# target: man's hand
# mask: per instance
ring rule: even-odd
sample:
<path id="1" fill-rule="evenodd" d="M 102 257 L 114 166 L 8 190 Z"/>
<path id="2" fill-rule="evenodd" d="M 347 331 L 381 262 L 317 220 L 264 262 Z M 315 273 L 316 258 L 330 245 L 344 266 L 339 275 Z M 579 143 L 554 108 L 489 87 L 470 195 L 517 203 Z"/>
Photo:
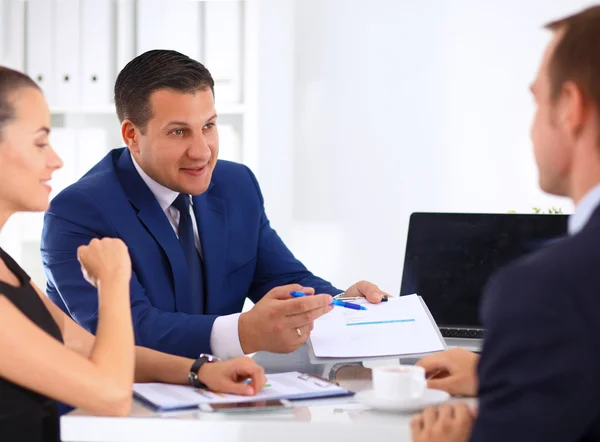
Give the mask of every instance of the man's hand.
<path id="1" fill-rule="evenodd" d="M 346 290 L 343 297 L 344 298 L 364 297 L 371 303 L 375 304 L 381 302 L 383 296 L 391 296 L 380 290 L 378 286 L 374 284 L 367 281 L 359 281 Z"/>
<path id="2" fill-rule="evenodd" d="M 426 408 L 423 412 L 416 415 L 412 418 L 411 423 L 412 438 L 413 442 L 466 442 L 471 434 L 475 418 L 476 413 L 463 403 L 444 405 L 438 408 Z"/>
<path id="3" fill-rule="evenodd" d="M 425 368 L 427 376 L 436 375 L 428 381 L 428 388 L 443 390 L 453 395 L 472 396 L 476 396 L 478 387 L 478 382 L 476 369 L 479 359 L 478 355 L 461 348 L 455 348 L 447 351 L 434 354 L 421 359 L 416 365 Z"/>
<path id="4" fill-rule="evenodd" d="M 249 311 L 241 315 L 238 322 L 238 330 L 240 342 L 243 351 L 247 354 L 259 351 L 268 351 L 276 353 L 289 353 L 303 345 L 308 339 L 313 328 L 314 320 L 332 310 L 332 297 L 327 294 L 314 295 L 314 289 L 295 284 L 272 289 Z M 305 292 L 307 296 L 294 299 L 289 293 L 293 291 Z"/>
<path id="5" fill-rule="evenodd" d="M 212 391 L 252 396 L 260 392 L 264 386 L 266 382 L 263 368 L 255 363 L 251 358 L 245 357 L 240 357 L 229 361 L 206 363 L 201 366 L 198 374 L 200 381 L 206 385 Z"/>

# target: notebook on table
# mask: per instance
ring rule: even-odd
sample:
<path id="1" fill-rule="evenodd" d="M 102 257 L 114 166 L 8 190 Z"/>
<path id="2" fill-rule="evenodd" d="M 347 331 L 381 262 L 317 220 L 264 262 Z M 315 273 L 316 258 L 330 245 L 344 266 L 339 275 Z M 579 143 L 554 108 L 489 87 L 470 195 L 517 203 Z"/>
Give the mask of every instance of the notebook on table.
<path id="1" fill-rule="evenodd" d="M 354 393 L 332 382 L 313 375 L 305 374 L 298 372 L 287 372 L 267 375 L 267 383 L 261 392 L 254 396 L 243 396 L 231 394 L 218 393 L 189 386 L 154 383 L 134 383 L 134 396 L 139 400 L 159 412 L 180 410 L 196 408 L 201 404 L 232 403 L 280 399 L 297 400 L 350 396 Z"/>

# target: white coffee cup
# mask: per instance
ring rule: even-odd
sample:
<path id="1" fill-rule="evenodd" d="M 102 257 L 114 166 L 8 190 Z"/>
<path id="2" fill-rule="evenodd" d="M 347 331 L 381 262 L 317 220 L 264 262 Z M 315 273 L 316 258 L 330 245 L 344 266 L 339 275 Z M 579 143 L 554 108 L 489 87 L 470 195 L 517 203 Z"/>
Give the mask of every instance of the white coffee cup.
<path id="1" fill-rule="evenodd" d="M 412 400 L 420 398 L 425 391 L 426 387 L 425 370 L 421 367 L 409 365 L 389 365 L 391 366 L 374 367 L 372 371 L 373 389 L 377 398 L 387 400 Z"/>

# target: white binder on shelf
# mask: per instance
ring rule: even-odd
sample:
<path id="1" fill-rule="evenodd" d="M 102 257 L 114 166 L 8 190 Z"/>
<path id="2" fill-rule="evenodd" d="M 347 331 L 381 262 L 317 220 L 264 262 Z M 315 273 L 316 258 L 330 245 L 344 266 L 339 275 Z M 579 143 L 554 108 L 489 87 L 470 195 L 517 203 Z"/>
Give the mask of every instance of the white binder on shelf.
<path id="1" fill-rule="evenodd" d="M 6 54 L 5 54 L 8 43 L 6 32 L 8 24 L 8 9 L 9 5 L 8 0 L 0 0 L 0 65 L 6 66 Z"/>
<path id="2" fill-rule="evenodd" d="M 215 82 L 215 98 L 218 103 L 239 103 L 241 98 L 242 22 L 242 1 L 213 1 L 204 2 L 204 53 L 203 62 L 211 73 Z"/>
<path id="3" fill-rule="evenodd" d="M 56 105 L 61 106 L 75 106 L 80 104 L 81 78 L 80 72 L 79 47 L 80 38 L 79 7 L 79 0 L 60 0 L 55 3 L 55 24 L 54 28 L 55 36 L 55 55 L 54 74 L 56 97 Z"/>
<path id="4" fill-rule="evenodd" d="M 25 41 L 23 29 L 25 21 L 25 9 L 23 0 L 0 0 L 0 65 L 21 71 L 25 70 L 25 61 L 24 57 L 25 51 Z"/>
<path id="5" fill-rule="evenodd" d="M 43 222 L 44 212 L 25 212 L 23 213 L 19 213 L 20 217 L 19 223 L 21 228 L 20 241 L 21 248 L 25 242 L 36 241 L 40 241 L 41 234 L 43 227 Z M 21 250 L 21 259 L 25 258 Z"/>
<path id="6" fill-rule="evenodd" d="M 54 1 L 46 0 L 29 0 L 26 15 L 26 72 L 30 76 L 39 84 L 45 95 L 48 102 L 51 106 L 56 104 L 55 99 L 54 58 L 53 54 L 54 50 L 54 36 L 53 27 L 55 22 L 54 17 L 55 10 L 54 5 Z"/>
<path id="7" fill-rule="evenodd" d="M 114 55 L 114 29 L 113 14 L 114 2 L 107 0 L 80 0 L 80 7 L 81 11 L 80 16 L 81 43 L 80 50 L 82 81 L 81 97 L 83 106 L 104 106 L 113 102 L 112 93 L 115 78 Z"/>
<path id="8" fill-rule="evenodd" d="M 76 171 L 76 180 L 80 178 L 84 175 L 104 157 L 110 149 L 108 145 L 108 135 L 105 129 L 101 128 L 93 128 L 91 127 L 77 130 L 75 159 Z"/>
<path id="9" fill-rule="evenodd" d="M 119 0 L 117 3 L 117 30 L 116 28 L 117 48 L 116 73 L 120 72 L 126 64 L 134 58 L 136 54 L 135 39 L 135 33 L 136 23 L 135 18 L 136 4 L 135 0 Z"/>
<path id="10" fill-rule="evenodd" d="M 167 2 L 163 0 L 138 0 L 137 7 L 137 55 L 155 49 L 171 49 L 182 53 L 194 59 L 198 60 L 201 55 L 201 26 L 202 2 L 186 0 L 171 0 Z"/>
<path id="11" fill-rule="evenodd" d="M 235 126 L 226 124 L 218 124 L 219 138 L 219 152 L 218 159 L 242 163 L 242 158 L 240 136 Z"/>
<path id="12" fill-rule="evenodd" d="M 9 43 L 7 32 L 8 28 L 9 20 L 8 16 L 9 12 L 9 7 L 10 5 L 8 0 L 0 0 L 0 66 L 7 66 L 7 54 L 6 54 Z"/>
<path id="13" fill-rule="evenodd" d="M 50 197 L 52 199 L 65 188 L 75 182 L 78 177 L 76 173 L 76 149 L 77 147 L 76 130 L 72 129 L 71 128 L 54 128 L 50 134 L 50 144 L 63 162 L 63 167 L 53 173 L 53 177 L 51 182 L 52 190 Z"/>
<path id="14" fill-rule="evenodd" d="M 14 259 L 19 263 L 21 259 L 22 228 L 21 218 L 26 213 L 22 212 L 19 212 L 10 217 L 0 232 L 0 247 Z"/>
<path id="15" fill-rule="evenodd" d="M 20 265 L 26 269 L 33 283 L 37 285 L 41 290 L 45 289 L 47 281 L 44 268 L 42 262 L 40 251 L 40 244 L 41 228 L 35 231 L 36 237 L 32 239 L 22 241 L 21 246 L 21 258 Z M 43 214 L 39 213 L 35 213 L 40 217 L 40 228 L 43 224 Z"/>

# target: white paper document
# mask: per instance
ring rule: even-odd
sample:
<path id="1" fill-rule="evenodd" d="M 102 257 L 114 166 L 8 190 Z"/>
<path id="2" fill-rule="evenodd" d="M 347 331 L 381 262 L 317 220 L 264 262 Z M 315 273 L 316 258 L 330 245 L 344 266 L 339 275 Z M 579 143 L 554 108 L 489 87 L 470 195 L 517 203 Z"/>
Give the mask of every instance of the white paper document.
<path id="1" fill-rule="evenodd" d="M 200 389 L 189 386 L 175 385 L 156 383 L 134 383 L 134 392 L 136 397 L 159 411 L 175 410 L 196 407 L 201 404 L 246 402 L 250 401 L 280 399 L 307 399 L 327 397 L 345 396 L 353 394 L 348 390 L 333 383 L 315 376 L 296 372 L 290 372 L 267 375 L 267 383 L 261 392 L 254 396 L 242 396 L 230 394 L 217 393 L 204 389 Z"/>
<path id="2" fill-rule="evenodd" d="M 351 301 L 365 306 L 368 310 L 354 310 L 342 307 L 336 307 L 329 313 L 316 320 L 310 339 L 314 354 L 319 358 L 359 358 L 419 354 L 445 350 L 445 345 L 438 328 L 428 312 L 421 298 L 416 295 L 390 297 L 388 301 L 377 304 L 371 304 L 364 300 Z"/>

